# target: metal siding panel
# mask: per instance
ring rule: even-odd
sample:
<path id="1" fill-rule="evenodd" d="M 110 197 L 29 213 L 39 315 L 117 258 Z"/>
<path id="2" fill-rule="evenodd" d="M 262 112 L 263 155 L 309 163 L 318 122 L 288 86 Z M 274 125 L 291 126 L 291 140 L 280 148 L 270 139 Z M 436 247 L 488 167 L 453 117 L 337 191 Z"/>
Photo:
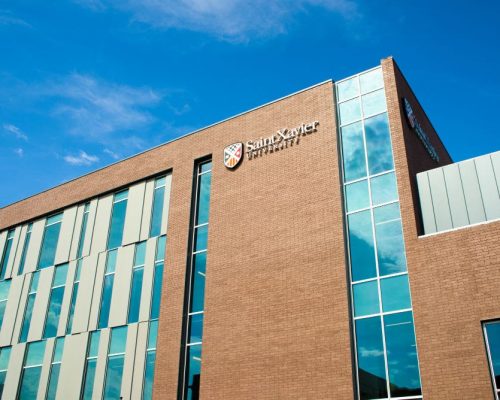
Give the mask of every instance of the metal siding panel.
<path id="1" fill-rule="evenodd" d="M 130 244 L 139 241 L 143 206 L 145 189 L 145 182 L 141 182 L 141 183 L 134 185 L 129 188 L 129 192 L 127 206 L 123 236 L 123 245 Z"/>
<path id="2" fill-rule="evenodd" d="M 17 276 L 12 279 L 10 286 L 6 307 L 0 332 L 0 347 L 9 346 L 12 342 L 12 338 L 14 330 L 16 318 L 18 313 L 19 305 L 23 288 L 24 276 Z"/>
<path id="3" fill-rule="evenodd" d="M 12 274 L 20 241 L 21 227 L 22 226 L 19 226 L 15 228 L 13 240 L 10 254 L 6 269 L 5 279 L 8 279 L 12 277 Z"/>
<path id="4" fill-rule="evenodd" d="M 93 239 L 95 225 L 97 209 L 98 199 L 93 199 L 90 203 L 87 224 L 83 246 L 82 256 L 88 256 L 90 253 L 91 246 Z"/>
<path id="5" fill-rule="evenodd" d="M 95 276 L 95 280 L 93 288 L 93 293 L 91 301 L 90 315 L 88 325 L 88 331 L 97 330 L 97 324 L 99 315 L 101 300 L 103 285 L 106 264 L 106 260 L 107 252 L 99 253 L 99 257 Z"/>
<path id="6" fill-rule="evenodd" d="M 436 233 L 436 226 L 432 198 L 429 185 L 428 176 L 427 172 L 417 174 L 417 180 L 420 203 L 421 214 L 424 227 L 424 234 Z"/>
<path id="7" fill-rule="evenodd" d="M 40 275 L 39 279 L 37 292 L 33 310 L 29 333 L 28 334 L 28 342 L 30 342 L 43 339 L 42 338 L 50 295 L 55 267 L 50 267 L 40 271 Z"/>
<path id="8" fill-rule="evenodd" d="M 20 377 L 24 361 L 24 352 L 25 354 L 26 343 L 22 343 L 13 346 L 11 352 L 6 376 L 4 389 L 2 399 L 15 399 L 17 395 Z"/>
<path id="9" fill-rule="evenodd" d="M 490 155 L 487 155 L 474 159 L 476 167 L 483 203 L 487 220 L 492 220 L 500 218 L 500 200 L 492 162 Z"/>
<path id="10" fill-rule="evenodd" d="M 487 219 L 485 214 L 476 170 L 474 160 L 469 160 L 458 163 L 463 186 L 465 199 L 470 223 L 473 224 L 483 222 Z"/>
<path id="11" fill-rule="evenodd" d="M 80 396 L 80 390 L 82 383 L 83 376 L 86 358 L 87 343 L 89 334 L 86 333 L 76 335 L 66 336 L 62 358 L 59 380 L 56 396 L 56 400 L 78 400 Z"/>
<path id="12" fill-rule="evenodd" d="M 127 323 L 127 318 L 132 271 L 133 260 L 134 256 L 135 245 L 130 245 L 118 249 L 116 269 L 114 280 L 109 320 L 109 326 L 114 327 L 123 325 Z"/>
<path id="13" fill-rule="evenodd" d="M 146 250 L 146 254 L 143 278 L 143 282 L 141 294 L 141 301 L 139 313 L 139 321 L 149 321 L 151 302 L 152 292 L 154 273 L 154 265 L 156 249 L 157 238 L 153 238 L 147 241 Z"/>
<path id="14" fill-rule="evenodd" d="M 453 228 L 449 203 L 447 190 L 442 169 L 441 168 L 428 171 L 428 175 L 434 211 L 437 231 L 441 231 L 451 229 Z"/>
<path id="15" fill-rule="evenodd" d="M 59 237 L 56 251 L 55 260 L 55 264 L 63 263 L 69 261 L 69 256 L 74 229 L 77 207 L 75 206 L 65 210 L 63 215 Z"/>
<path id="16" fill-rule="evenodd" d="M 151 180 L 146 183 L 145 189 L 145 193 L 143 205 L 140 238 L 141 242 L 145 240 L 149 237 L 150 226 L 152 213 L 152 207 L 154 188 L 154 180 Z"/>
<path id="17" fill-rule="evenodd" d="M 78 293 L 75 305 L 75 308 L 73 320 L 72 333 L 77 333 L 87 331 L 89 320 L 90 309 L 92 301 L 97 264 L 98 254 L 93 254 L 82 260 L 82 267 Z"/>
<path id="18" fill-rule="evenodd" d="M 452 164 L 442 168 L 446 184 L 453 226 L 455 228 L 465 226 L 469 224 L 469 222 L 463 189 L 458 164 Z"/>
<path id="19" fill-rule="evenodd" d="M 32 273 L 28 274 L 24 274 L 19 278 L 23 279 L 21 294 L 19 298 L 19 304 L 17 308 L 15 319 L 14 328 L 11 339 L 10 343 L 14 343 L 18 342 L 21 331 L 27 300 L 31 279 Z M 3 346 L 3 342 L 0 342 L 0 346 Z"/>
<path id="20" fill-rule="evenodd" d="M 70 250 L 69 260 L 75 260 L 77 257 L 78 248 L 82 226 L 84 209 L 84 205 L 80 205 L 77 209 L 75 220 Z"/>
<path id="21" fill-rule="evenodd" d="M 131 394 L 134 369 L 136 348 L 136 344 L 138 329 L 138 324 L 134 323 L 129 325 L 127 331 L 127 337 L 125 354 L 124 367 L 123 371 L 122 380 L 121 395 L 124 400 L 128 400 L 132 399 Z"/>
<path id="22" fill-rule="evenodd" d="M 105 375 L 107 362 L 107 358 L 110 338 L 110 328 L 105 329 L 101 330 L 99 347 L 97 361 L 94 384 L 93 393 L 92 399 L 101 399 L 103 394 Z"/>
<path id="23" fill-rule="evenodd" d="M 41 219 L 33 223 L 32 231 L 29 246 L 27 252 L 26 260 L 24 270 L 26 272 L 34 272 L 37 268 L 38 259 L 42 242 L 43 235 L 45 227 L 45 219 Z"/>
<path id="24" fill-rule="evenodd" d="M 46 340 L 45 350 L 40 378 L 37 396 L 37 399 L 45 399 L 46 395 L 46 391 L 48 387 L 48 382 L 50 373 L 53 354 L 54 349 L 55 345 L 55 338 L 50 338 Z"/>
<path id="25" fill-rule="evenodd" d="M 108 231 L 111 217 L 112 203 L 113 199 L 113 195 L 109 195 L 99 199 L 97 209 L 95 220 L 95 224 L 91 248 L 91 253 L 99 253 L 105 250 L 107 245 Z"/>
<path id="26" fill-rule="evenodd" d="M 500 196 L 500 151 L 491 154 L 491 159 L 493 167 L 497 185 L 497 189 Z"/>
<path id="27" fill-rule="evenodd" d="M 58 336 L 65 336 L 70 305 L 73 289 L 74 278 L 76 271 L 76 260 L 69 263 L 68 271 L 64 293 L 61 309 L 59 323 L 57 333 Z"/>
<path id="28" fill-rule="evenodd" d="M 163 235 L 167 233 L 168 222 L 169 210 L 170 198 L 171 188 L 171 184 L 172 178 L 171 174 L 166 175 L 165 191 L 164 204 L 163 209 L 162 222 L 160 234 Z"/>
<path id="29" fill-rule="evenodd" d="M 133 374 L 131 398 L 134 399 L 141 399 L 142 395 L 146 354 L 148 334 L 148 323 L 144 322 L 139 324 L 138 329 L 136 344 L 136 351 L 134 369 Z"/>

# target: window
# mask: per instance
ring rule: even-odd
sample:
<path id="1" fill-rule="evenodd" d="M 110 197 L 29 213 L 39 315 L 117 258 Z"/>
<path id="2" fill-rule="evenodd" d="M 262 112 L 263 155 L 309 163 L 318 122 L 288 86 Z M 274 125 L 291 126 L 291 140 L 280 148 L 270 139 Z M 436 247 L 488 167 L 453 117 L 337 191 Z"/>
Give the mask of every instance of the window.
<path id="1" fill-rule="evenodd" d="M 82 259 L 78 259 L 76 266 L 75 276 L 74 279 L 73 288 L 71 296 L 69 312 L 68 317 L 66 330 L 66 334 L 70 334 L 72 329 L 73 320 L 75 307 L 77 298 L 80 280 L 82 265 Z"/>
<path id="2" fill-rule="evenodd" d="M 8 298 L 8 296 L 10 288 L 11 280 L 6 280 L 8 281 L 0 281 L 0 330 L 1 328 L 3 323 L 3 319 L 5 311 Z"/>
<path id="3" fill-rule="evenodd" d="M 99 345 L 100 337 L 100 331 L 95 331 L 90 333 L 87 351 L 86 363 L 85 366 L 83 383 L 81 395 L 81 400 L 91 400 L 92 398 L 93 389 L 95 376 Z"/>
<path id="4" fill-rule="evenodd" d="M 498 400 L 500 397 L 500 321 L 495 321 L 486 323 L 483 326 L 487 350 L 488 359 L 495 393 L 495 398 Z"/>
<path id="5" fill-rule="evenodd" d="M 125 220 L 127 205 L 128 193 L 128 189 L 123 191 L 119 192 L 114 195 L 109 234 L 108 238 L 108 242 L 107 249 L 114 249 L 122 245 L 123 232 Z"/>
<path id="6" fill-rule="evenodd" d="M 90 209 L 90 203 L 86 203 L 84 207 L 84 211 L 82 220 L 82 224 L 80 234 L 78 245 L 77 254 L 77 258 L 81 258 L 82 257 L 84 241 L 85 241 L 85 235 L 87 227 L 88 220 Z"/>
<path id="7" fill-rule="evenodd" d="M 139 321 L 139 314 L 141 299 L 142 286 L 143 280 L 145 259 L 146 247 L 146 242 L 143 242 L 136 244 L 135 249 L 134 262 L 132 276 L 131 292 L 129 302 L 128 323 L 133 323 Z"/>
<path id="8" fill-rule="evenodd" d="M 68 268 L 68 264 L 64 264 L 55 268 L 53 281 L 50 296 L 48 309 L 46 317 L 43 338 L 49 338 L 57 336 L 57 333 L 60 315 L 65 287 Z"/>
<path id="9" fill-rule="evenodd" d="M 101 299 L 101 303 L 99 315 L 98 327 L 99 329 L 106 328 L 108 325 L 110 308 L 112 296 L 113 288 L 114 278 L 116 267 L 117 249 L 107 252 L 106 267 L 103 286 Z"/>
<path id="10" fill-rule="evenodd" d="M 156 347 L 158 328 L 158 321 L 151 321 L 149 327 L 148 338 L 146 354 L 145 370 L 143 392 L 142 400 L 151 400 L 153 392 L 153 386 L 155 365 L 156 353 Z"/>
<path id="11" fill-rule="evenodd" d="M 18 400 L 31 400 L 37 398 L 37 394 L 38 390 L 46 342 L 44 341 L 39 341 L 28 344 L 25 356 L 20 382 L 20 386 L 18 396 Z"/>
<path id="12" fill-rule="evenodd" d="M 38 269 L 42 269 L 54 265 L 54 262 L 60 231 L 63 214 L 61 213 L 47 218 L 42 242 L 40 256 L 38 262 Z"/>
<path id="13" fill-rule="evenodd" d="M 5 278 L 7 267 L 9 260 L 13 242 L 14 236 L 14 232 L 16 232 L 12 229 L 8 231 L 6 240 L 4 248 L 0 265 L 0 279 L 5 279 Z"/>
<path id="14" fill-rule="evenodd" d="M 122 378 L 127 336 L 127 326 L 112 328 L 111 333 L 111 338 L 107 361 L 106 374 L 103 400 L 115 400 L 120 398 Z"/>
<path id="15" fill-rule="evenodd" d="M 26 304 L 22 326 L 19 339 L 19 342 L 22 343 L 27 341 L 31 320 L 35 301 L 36 297 L 39 278 L 39 271 L 33 273 L 31 277 L 31 281 Z"/>
<path id="16" fill-rule="evenodd" d="M 186 326 L 184 341 L 185 345 L 183 350 L 184 358 L 181 366 L 183 373 L 183 399 L 198 400 L 200 384 L 201 368 L 202 335 L 203 331 L 204 299 L 208 229 L 208 223 L 210 200 L 211 172 L 211 161 L 198 164 L 195 176 L 196 187 L 195 210 L 193 217 L 193 228 L 191 242 L 190 260 L 187 277 L 189 284 L 187 306 L 184 317 Z"/>
<path id="17" fill-rule="evenodd" d="M 151 222 L 150 233 L 150 237 L 154 237 L 160 235 L 161 227 L 163 216 L 163 209 L 165 194 L 166 176 L 155 179 L 155 185 L 153 198 L 153 202 Z"/>
<path id="18" fill-rule="evenodd" d="M 151 320 L 158 319 L 159 315 L 161 299 L 162 282 L 163 278 L 164 260 L 165 254 L 166 240 L 166 236 L 164 235 L 158 238 L 156 251 L 154 271 L 154 276 L 150 317 Z"/>
<path id="19" fill-rule="evenodd" d="M 11 347 L 3 347 L 5 348 L 0 348 L 0 398 L 2 398 L 3 391 L 5 383 L 6 376 L 9 362 L 10 359 Z"/>
<path id="20" fill-rule="evenodd" d="M 61 364 L 64 345 L 64 337 L 56 339 L 55 346 L 51 366 L 46 400 L 53 400 L 56 398 L 57 388 L 58 383 Z"/>
<path id="21" fill-rule="evenodd" d="M 25 240 L 22 251 L 21 258 L 18 270 L 18 275 L 20 275 L 24 272 L 24 268 L 26 260 L 27 252 L 29 247 L 32 230 L 33 225 L 34 224 L 30 223 L 27 228 L 27 231 Z"/>

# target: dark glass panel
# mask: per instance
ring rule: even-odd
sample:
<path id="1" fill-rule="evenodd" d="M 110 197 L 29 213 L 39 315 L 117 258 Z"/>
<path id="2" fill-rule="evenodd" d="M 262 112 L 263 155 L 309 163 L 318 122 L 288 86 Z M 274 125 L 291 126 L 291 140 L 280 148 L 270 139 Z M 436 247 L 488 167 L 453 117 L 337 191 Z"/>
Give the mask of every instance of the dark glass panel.
<path id="1" fill-rule="evenodd" d="M 205 276 L 206 270 L 206 253 L 197 253 L 193 258 L 192 282 L 191 293 L 190 312 L 194 312 L 203 311 L 204 305 Z"/>
<path id="2" fill-rule="evenodd" d="M 376 270 L 375 255 L 372 230 L 371 212 L 368 210 L 353 214 L 348 216 L 349 234 L 349 240 L 351 263 L 352 279 L 355 281 L 372 278 L 376 276 Z"/>
<path id="3" fill-rule="evenodd" d="M 189 317 L 189 324 L 188 343 L 198 343 L 202 342 L 203 330 L 203 314 L 196 314 Z"/>
<path id="4" fill-rule="evenodd" d="M 204 226 L 197 228 L 195 232 L 195 242 L 194 251 L 206 250 L 207 249 L 208 229 L 208 225 L 204 225 Z"/>
<path id="5" fill-rule="evenodd" d="M 198 400 L 199 398 L 200 381 L 201 363 L 201 345 L 194 345 L 187 348 L 187 367 L 186 375 L 187 379 L 186 386 L 186 400 Z"/>
<path id="6" fill-rule="evenodd" d="M 500 322 L 486 324 L 486 330 L 489 348 L 491 358 L 491 362 L 493 366 L 493 370 L 495 377 L 496 384 L 497 388 L 500 388 Z"/>

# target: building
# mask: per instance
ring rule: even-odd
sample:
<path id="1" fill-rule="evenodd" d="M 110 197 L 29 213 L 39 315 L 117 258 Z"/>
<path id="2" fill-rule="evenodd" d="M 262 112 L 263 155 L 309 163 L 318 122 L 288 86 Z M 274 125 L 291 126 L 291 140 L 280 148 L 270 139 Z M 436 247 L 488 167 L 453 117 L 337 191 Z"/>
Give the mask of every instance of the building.
<path id="1" fill-rule="evenodd" d="M 388 57 L 378 67 L 338 82 L 327 81 L 196 132 L 0 209 L 0 378 L 4 399 L 119 399 L 301 399 L 493 399 L 500 385 L 500 245 L 500 152 L 454 164 L 394 60 Z"/>

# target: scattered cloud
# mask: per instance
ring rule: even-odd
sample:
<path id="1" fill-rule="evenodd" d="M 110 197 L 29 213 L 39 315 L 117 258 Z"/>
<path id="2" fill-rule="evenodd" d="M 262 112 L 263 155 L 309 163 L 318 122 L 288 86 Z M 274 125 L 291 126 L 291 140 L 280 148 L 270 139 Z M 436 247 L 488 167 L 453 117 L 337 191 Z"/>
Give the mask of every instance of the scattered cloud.
<path id="1" fill-rule="evenodd" d="M 3 129 L 10 134 L 14 135 L 17 139 L 20 139 L 26 141 L 28 140 L 28 136 L 18 127 L 12 124 L 3 124 Z"/>
<path id="2" fill-rule="evenodd" d="M 16 148 L 15 150 L 14 148 L 14 153 L 19 157 L 23 157 L 24 155 L 24 149 L 22 148 Z"/>
<path id="3" fill-rule="evenodd" d="M 7 10 L 0 10 L 0 26 L 4 26 L 11 25 L 29 28 L 33 28 L 32 27 L 29 23 L 22 19 L 15 16 L 10 12 Z"/>
<path id="4" fill-rule="evenodd" d="M 78 155 L 67 155 L 63 157 L 66 162 L 71 165 L 78 166 L 89 166 L 99 161 L 99 159 L 97 156 L 88 154 L 84 151 L 80 151 Z"/>
<path id="5" fill-rule="evenodd" d="M 359 14 L 354 0 L 255 0 L 251 2 L 244 0 L 173 0 L 169 1 L 157 0 L 75 0 L 80 4 L 94 10 L 103 10 L 108 7 L 117 9 L 131 14 L 133 20 L 147 24 L 157 28 L 175 28 L 207 33 L 223 40 L 232 41 L 247 41 L 251 38 L 258 37 L 272 37 L 286 32 L 296 15 L 307 12 L 311 7 L 318 7 L 347 19 L 351 19 Z"/>
<path id="6" fill-rule="evenodd" d="M 107 148 L 106 147 L 103 151 L 103 153 L 104 153 L 111 157 L 112 159 L 117 160 L 121 158 L 121 156 L 117 153 Z"/>

